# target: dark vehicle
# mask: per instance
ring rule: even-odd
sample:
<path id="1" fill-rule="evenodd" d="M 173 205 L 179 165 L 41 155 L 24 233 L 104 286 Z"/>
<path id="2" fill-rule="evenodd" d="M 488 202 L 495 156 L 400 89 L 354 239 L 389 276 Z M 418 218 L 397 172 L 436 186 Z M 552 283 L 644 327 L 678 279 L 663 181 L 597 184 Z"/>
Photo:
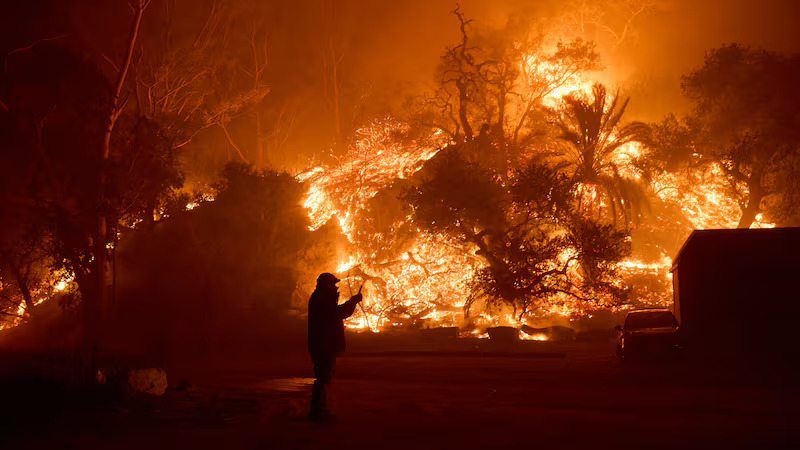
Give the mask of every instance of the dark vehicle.
<path id="1" fill-rule="evenodd" d="M 490 341 L 510 343 L 511 342 L 517 342 L 519 339 L 519 330 L 513 327 L 505 326 L 500 326 L 496 327 L 492 327 L 485 329 L 489 335 Z"/>
<path id="2" fill-rule="evenodd" d="M 678 323 L 672 311 L 665 309 L 631 310 L 627 315 L 623 326 L 616 327 L 620 334 L 619 342 L 616 349 L 616 354 L 621 360 L 639 358 L 674 356 L 680 354 L 681 346 Z"/>

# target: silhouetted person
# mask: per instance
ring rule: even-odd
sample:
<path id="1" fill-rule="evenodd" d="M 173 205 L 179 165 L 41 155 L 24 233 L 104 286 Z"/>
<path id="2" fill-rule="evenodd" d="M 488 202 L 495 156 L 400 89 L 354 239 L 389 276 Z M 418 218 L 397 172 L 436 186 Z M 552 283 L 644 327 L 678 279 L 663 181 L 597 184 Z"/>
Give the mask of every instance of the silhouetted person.
<path id="1" fill-rule="evenodd" d="M 316 379 L 313 386 L 310 412 L 309 416 L 313 419 L 321 419 L 330 416 L 326 401 L 326 390 L 331 381 L 337 356 L 345 350 L 345 337 L 343 320 L 352 315 L 356 306 L 363 298 L 360 292 L 341 305 L 338 304 L 339 293 L 336 285 L 340 280 L 330 273 L 323 273 L 317 279 L 316 287 L 309 300 L 308 331 L 308 347 L 314 366 L 314 374 Z"/>

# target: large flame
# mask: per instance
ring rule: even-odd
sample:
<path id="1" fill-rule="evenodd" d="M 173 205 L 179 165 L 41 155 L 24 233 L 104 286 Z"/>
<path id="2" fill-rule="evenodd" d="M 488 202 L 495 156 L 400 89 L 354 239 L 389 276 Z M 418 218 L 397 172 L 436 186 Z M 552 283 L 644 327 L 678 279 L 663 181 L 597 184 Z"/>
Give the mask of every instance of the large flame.
<path id="1" fill-rule="evenodd" d="M 431 158 L 438 152 L 438 148 L 411 143 L 403 145 L 397 141 L 396 136 L 406 130 L 403 124 L 388 118 L 382 120 L 378 120 L 358 130 L 355 135 L 355 144 L 337 166 L 330 168 L 315 167 L 298 175 L 298 180 L 309 182 L 310 186 L 304 206 L 310 210 L 311 230 L 316 229 L 335 216 L 347 237 L 352 238 L 354 216 L 378 191 L 396 178 L 404 178 L 411 175 L 421 168 L 422 164 Z"/>
<path id="2" fill-rule="evenodd" d="M 357 221 L 365 212 L 367 203 L 380 191 L 396 180 L 411 177 L 448 142 L 442 133 L 434 133 L 422 143 L 401 138 L 408 130 L 406 125 L 391 118 L 384 118 L 373 122 L 357 131 L 348 152 L 328 167 L 312 167 L 296 177 L 309 185 L 304 204 L 308 211 L 311 229 L 315 230 L 334 219 L 352 246 L 337 263 L 336 272 L 342 279 L 340 290 L 346 295 L 353 295 L 362 285 L 366 300 L 347 322 L 348 328 L 377 331 L 403 326 L 452 326 L 465 324 L 471 302 L 468 285 L 475 273 L 486 264 L 475 253 L 476 249 L 442 236 L 436 236 L 417 230 L 412 241 L 390 259 L 378 257 L 379 249 L 357 244 Z M 735 227 L 740 207 L 732 198 L 720 167 L 713 167 L 688 190 L 679 175 L 662 174 L 650 183 L 651 192 L 664 202 L 677 205 L 689 223 L 685 231 L 686 236 L 694 229 Z M 549 90 L 530 93 L 529 98 L 538 97 L 543 105 L 552 108 L 559 106 L 564 96 L 575 94 L 591 95 L 593 81 L 579 73 L 566 70 L 533 53 L 523 58 L 521 70 L 529 85 L 542 84 L 550 86 Z M 662 286 L 671 286 L 671 257 L 663 253 L 658 259 L 646 261 L 630 258 L 619 263 L 620 286 L 633 277 L 646 276 L 659 280 Z M 522 326 L 525 321 L 502 309 L 470 311 L 471 337 L 487 338 L 484 327 L 501 325 Z M 563 294 L 533 313 L 540 316 L 569 316 L 586 313 L 586 304 Z M 641 179 L 631 163 L 643 153 L 641 146 L 633 141 L 617 149 L 612 157 L 622 177 Z M 45 288 L 34 293 L 37 304 L 74 284 L 73 277 L 64 271 L 56 272 Z M 596 186 L 586 185 L 580 187 L 585 209 L 607 207 L 607 200 Z M 671 301 L 670 292 L 642 292 L 638 302 L 655 306 L 667 306 Z M 28 314 L 24 302 L 20 302 L 13 320 L 0 323 L 0 330 L 20 323 Z M 521 339 L 548 340 L 547 334 L 522 334 Z M 771 227 L 758 215 L 754 227 Z M 399 225 L 414 226 L 409 216 Z M 194 209 L 199 203 L 186 204 L 186 210 Z M 203 201 L 214 201 L 209 194 Z"/>
<path id="3" fill-rule="evenodd" d="M 31 293 L 34 307 L 43 303 L 57 294 L 72 289 L 76 289 L 74 278 L 74 274 L 64 269 L 60 269 L 52 272 L 38 289 L 34 289 Z M 22 323 L 26 318 L 30 317 L 30 312 L 25 302 L 20 299 L 11 319 L 4 322 L 0 322 L 0 330 L 14 327 Z M 0 283 L 0 290 L 4 289 L 1 281 Z"/>
<path id="4" fill-rule="evenodd" d="M 366 202 L 395 179 L 410 177 L 447 142 L 440 141 L 438 146 L 420 146 L 414 142 L 402 144 L 394 137 L 405 129 L 403 124 L 387 118 L 375 122 L 359 130 L 352 148 L 337 164 L 330 167 L 315 167 L 299 175 L 299 179 L 310 184 L 305 203 L 314 230 L 334 218 L 353 246 L 353 253 L 343 256 L 336 270 L 344 280 L 339 287 L 345 295 L 353 294 L 363 283 L 366 300 L 363 307 L 346 322 L 349 328 L 375 331 L 412 324 L 428 326 L 450 326 L 464 324 L 469 292 L 467 285 L 474 273 L 485 265 L 472 248 L 467 248 L 442 236 L 433 236 L 419 231 L 412 245 L 394 261 L 375 260 L 376 249 L 356 246 L 354 225 L 360 214 L 364 214 Z M 663 201 L 679 205 L 690 223 L 685 232 L 687 236 L 692 229 L 735 227 L 739 206 L 726 194 L 722 175 L 717 168 L 713 170 L 689 192 L 679 188 L 679 177 L 667 174 L 653 181 L 649 188 Z M 630 258 L 619 263 L 620 285 L 624 287 L 625 280 L 644 276 L 659 280 L 662 291 L 639 292 L 638 303 L 654 306 L 668 306 L 671 302 L 671 257 L 663 253 L 659 259 L 646 261 Z M 473 328 L 472 337 L 488 337 L 481 329 L 498 325 L 522 326 L 525 320 L 501 310 L 472 311 L 469 323 Z M 541 102 L 547 106 L 556 106 L 567 94 L 591 95 L 592 81 L 573 74 L 564 78 L 556 88 L 544 95 Z M 563 294 L 534 313 L 542 316 L 587 314 L 586 304 Z M 618 148 L 612 157 L 622 176 L 641 179 L 632 162 L 643 153 L 640 144 L 633 142 Z M 530 57 L 524 61 L 526 72 L 540 71 L 535 75 L 546 79 L 560 72 L 549 64 Z M 605 200 L 595 186 L 583 186 L 585 200 L 602 208 Z M 523 339 L 546 340 L 546 335 L 525 335 Z M 758 220 L 755 226 L 771 226 Z"/>

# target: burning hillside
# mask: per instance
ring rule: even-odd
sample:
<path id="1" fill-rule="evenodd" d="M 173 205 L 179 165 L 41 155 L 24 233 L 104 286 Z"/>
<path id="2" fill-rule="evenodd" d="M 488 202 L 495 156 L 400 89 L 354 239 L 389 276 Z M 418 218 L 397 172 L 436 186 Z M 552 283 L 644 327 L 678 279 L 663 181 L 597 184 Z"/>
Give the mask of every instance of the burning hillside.
<path id="1" fill-rule="evenodd" d="M 519 273 L 531 267 L 508 268 L 515 256 L 492 254 L 493 239 L 465 217 L 440 217 L 458 224 L 453 228 L 423 221 L 418 211 L 427 207 L 410 199 L 430 175 L 422 169 L 440 152 L 455 152 L 479 170 L 484 168 L 500 190 L 531 189 L 531 180 L 525 180 L 525 170 L 545 160 L 544 171 L 535 176 L 553 176 L 544 197 L 550 208 L 567 207 L 572 211 L 564 216 L 542 214 L 524 236 L 508 236 L 505 245 L 540 246 L 534 253 L 552 245 L 552 239 L 575 232 L 564 222 L 586 220 L 621 230 L 647 229 L 665 218 L 650 209 L 651 202 L 678 217 L 681 224 L 671 230 L 673 242 L 682 240 L 692 229 L 735 227 L 738 209 L 719 165 L 710 165 L 688 183 L 679 175 L 664 171 L 654 178 L 644 178 L 640 160 L 650 157 L 642 144 L 648 141 L 646 126 L 620 122 L 629 100 L 590 81 L 591 72 L 599 67 L 591 48 L 579 40 L 544 51 L 543 39 L 534 40 L 531 49 L 516 41 L 511 43 L 508 62 L 480 61 L 481 53 L 468 44 L 467 21 L 456 11 L 462 24 L 463 42 L 448 49 L 442 59 L 441 89 L 423 101 L 422 116 L 429 132 L 420 138 L 418 122 L 383 119 L 357 131 L 347 155 L 329 167 L 316 167 L 298 176 L 309 185 L 306 202 L 313 229 L 335 219 L 350 245 L 336 268 L 346 295 L 364 283 L 369 300 L 348 323 L 350 328 L 378 330 L 407 326 L 466 326 L 476 330 L 487 325 L 519 325 L 535 318 L 582 315 L 586 310 L 630 305 L 667 306 L 671 301 L 671 255 L 675 250 L 667 240 L 655 243 L 648 252 L 622 253 L 593 267 L 599 260 L 586 261 L 594 250 L 581 247 L 587 243 L 569 239 L 554 253 L 541 259 L 527 279 Z M 511 200 L 495 213 L 507 215 L 509 229 L 529 226 L 536 205 Z M 545 140 L 531 117 L 540 115 L 562 124 Z M 485 286 L 503 282 L 498 277 L 514 278 L 505 292 L 488 290 Z M 409 139 L 409 126 L 418 126 L 416 139 Z M 599 282 L 602 270 L 614 275 L 606 282 Z M 527 282 L 539 285 L 526 291 L 520 286 Z M 768 226 L 759 215 L 753 226 Z M 450 114 L 437 115 L 435 108 L 450 110 Z M 475 134 L 475 122 L 484 123 L 480 132 Z M 496 265 L 510 272 L 498 275 Z M 502 66 L 516 60 L 517 67 Z M 567 183 L 559 193 L 559 180 Z M 379 207 L 396 209 L 388 214 Z"/>
<path id="2" fill-rule="evenodd" d="M 232 448 L 307 448 L 412 447 L 625 446 L 644 449 L 660 434 L 675 448 L 694 441 L 782 448 L 797 436 L 789 355 L 798 348 L 793 331 L 800 237 L 800 3 L 796 0 L 402 0 L 37 0 L 5 2 L 0 19 L 0 379 L 3 389 L 3 448 L 186 446 Z"/>
<path id="3" fill-rule="evenodd" d="M 261 304 L 270 289 L 300 305 L 317 270 L 336 270 L 344 296 L 364 285 L 366 300 L 347 324 L 349 328 L 376 330 L 455 325 L 478 332 L 490 325 L 520 325 L 544 317 L 581 315 L 593 310 L 668 305 L 671 299 L 670 259 L 692 229 L 775 226 L 796 222 L 798 164 L 792 82 L 785 75 L 796 70 L 792 58 L 733 45 L 708 52 L 704 65 L 684 77 L 683 89 L 694 110 L 650 124 L 631 120 L 625 80 L 613 80 L 621 71 L 617 50 L 632 40 L 634 23 L 657 10 L 652 2 L 614 2 L 623 15 L 606 24 L 604 15 L 580 2 L 551 22 L 519 16 L 502 25 L 471 20 L 460 6 L 449 12 L 453 34 L 439 55 L 433 81 L 382 103 L 372 84 L 354 85 L 357 63 L 343 59 L 345 40 L 334 30 L 335 12 L 324 10 L 318 84 L 300 87 L 293 81 L 299 50 L 284 48 L 274 54 L 267 24 L 256 21 L 242 35 L 241 20 L 268 15 L 260 6 L 210 10 L 187 52 L 148 53 L 130 77 L 105 81 L 103 71 L 68 53 L 59 60 L 68 76 L 42 88 L 18 82 L 48 71 L 58 45 L 12 52 L 1 100 L 10 149 L 20 149 L 17 159 L 2 160 L 3 168 L 27 163 L 28 170 L 9 170 L 2 186 L 10 192 L 11 215 L 0 214 L 7 237 L 0 245 L 4 328 L 22 322 L 34 306 L 68 287 L 100 313 L 115 291 L 116 248 L 137 231 L 190 212 L 198 218 L 218 193 L 207 173 L 235 160 L 247 167 L 222 175 L 246 180 L 225 206 L 232 232 L 247 236 L 237 220 L 261 231 L 252 261 L 227 260 L 230 266 L 256 273 L 259 266 L 283 275 L 241 290 L 242 304 Z M 297 170 L 299 161 L 320 160 L 322 142 L 290 137 L 325 135 L 323 142 L 335 144 L 324 164 L 303 167 L 296 177 L 276 174 L 275 167 Z M 113 127 L 103 136 L 104 161 L 98 165 L 89 135 L 110 121 Z M 209 239 L 201 251 L 223 254 L 246 244 Z M 313 256 L 307 247 L 335 239 L 335 255 Z M 158 39 L 134 28 L 128 46 L 153 45 Z M 256 191 L 264 206 L 240 212 L 249 189 Z M 286 243 L 275 234 L 307 219 Z M 318 96 L 320 105 L 313 113 L 303 112 L 304 101 Z M 285 74 L 271 58 L 289 58 Z M 292 197 L 303 190 L 302 216 Z M 141 20 L 150 2 L 139 2 L 136 11 Z M 293 130 L 300 120 L 311 124 L 300 134 Z M 131 52 L 123 62 L 128 71 L 136 61 Z M 76 149 L 64 150 L 56 142 L 75 142 Z M 43 139 L 49 128 L 65 135 Z M 48 182 L 34 187 L 38 170 Z M 35 90 L 37 102 L 19 100 Z M 83 101 L 63 93 L 85 92 Z M 52 100 L 41 92 L 61 92 Z M 266 249 L 286 251 L 279 258 Z M 186 150 L 180 167 L 177 150 Z"/>

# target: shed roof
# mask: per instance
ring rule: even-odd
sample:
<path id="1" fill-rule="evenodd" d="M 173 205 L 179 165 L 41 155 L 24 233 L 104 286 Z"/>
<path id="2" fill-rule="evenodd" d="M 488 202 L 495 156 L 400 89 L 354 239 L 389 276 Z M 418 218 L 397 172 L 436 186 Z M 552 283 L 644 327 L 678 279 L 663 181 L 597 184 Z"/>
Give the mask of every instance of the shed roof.
<path id="1" fill-rule="evenodd" d="M 768 255 L 784 255 L 789 256 L 792 252 L 800 252 L 800 227 L 785 227 L 787 228 L 753 229 L 724 229 L 694 230 L 684 243 L 673 261 L 671 272 L 677 269 L 682 259 L 702 248 L 709 251 L 713 251 L 719 259 L 747 252 Z M 798 254 L 794 253 L 793 257 L 798 259 Z"/>

